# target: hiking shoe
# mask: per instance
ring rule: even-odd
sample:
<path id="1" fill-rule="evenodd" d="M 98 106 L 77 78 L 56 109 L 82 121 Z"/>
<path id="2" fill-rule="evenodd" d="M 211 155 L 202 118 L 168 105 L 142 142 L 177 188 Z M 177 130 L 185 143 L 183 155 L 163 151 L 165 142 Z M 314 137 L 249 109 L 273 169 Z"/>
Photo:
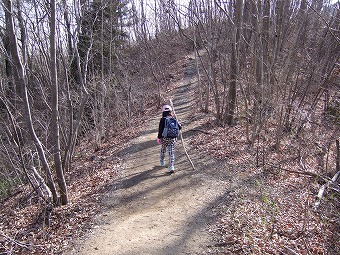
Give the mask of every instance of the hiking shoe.
<path id="1" fill-rule="evenodd" d="M 169 171 L 169 173 L 174 173 L 174 166 L 170 166 Z"/>
<path id="2" fill-rule="evenodd" d="M 160 166 L 164 166 L 165 164 L 165 162 L 161 160 L 160 162 Z"/>

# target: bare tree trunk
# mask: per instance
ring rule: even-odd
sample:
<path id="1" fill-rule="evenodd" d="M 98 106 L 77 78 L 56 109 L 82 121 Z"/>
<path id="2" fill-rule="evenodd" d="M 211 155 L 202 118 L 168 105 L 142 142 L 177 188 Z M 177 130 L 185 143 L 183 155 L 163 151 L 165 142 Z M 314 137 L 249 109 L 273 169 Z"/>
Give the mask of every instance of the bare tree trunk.
<path id="1" fill-rule="evenodd" d="M 51 58 L 50 67 L 51 76 L 52 96 L 52 138 L 53 142 L 52 153 L 54 157 L 54 164 L 56 172 L 58 185 L 60 190 L 61 196 L 61 204 L 65 206 L 68 202 L 67 188 L 63 170 L 60 150 L 59 125 L 59 108 L 58 97 L 59 93 L 58 84 L 57 74 L 56 55 L 56 39 L 55 41 L 56 33 L 56 5 L 55 0 L 50 0 L 50 9 L 51 13 L 50 22 L 50 60 Z"/>
<path id="2" fill-rule="evenodd" d="M 256 63 L 256 80 L 255 97 L 253 117 L 254 122 L 253 126 L 253 130 L 251 140 L 252 145 L 258 137 L 258 136 L 261 131 L 263 124 L 263 112 L 265 103 L 264 92 L 264 75 L 263 52 L 263 43 L 261 31 L 261 23 L 262 17 L 261 1 L 253 2 L 253 10 L 255 14 L 253 18 L 253 23 L 255 30 L 255 35 L 254 52 L 256 52 L 256 58 L 254 62 Z"/>
<path id="3" fill-rule="evenodd" d="M 237 80 L 238 71 L 237 64 L 237 56 L 236 42 L 234 41 L 231 46 L 232 51 L 231 55 L 230 70 L 230 84 L 228 96 L 228 105 L 227 116 L 226 121 L 229 126 L 233 124 L 235 110 L 236 104 L 236 100 Z"/>
<path id="4" fill-rule="evenodd" d="M 67 34 L 66 32 L 67 40 L 67 45 L 69 59 L 70 57 L 71 59 L 73 52 L 72 42 L 71 27 L 69 15 L 68 8 L 66 1 L 67 0 L 62 0 L 62 2 L 64 10 L 63 14 L 65 23 L 66 24 L 66 28 Z"/>
<path id="5" fill-rule="evenodd" d="M 105 102 L 107 94 L 107 90 L 105 82 L 105 76 L 104 78 L 105 73 L 104 68 L 105 70 L 105 63 L 104 58 L 105 54 L 104 50 L 104 33 L 107 31 L 104 31 L 104 6 L 103 8 L 102 6 L 101 13 L 101 61 L 101 65 L 100 92 L 99 97 L 100 95 L 99 115 L 99 145 L 101 145 L 101 141 L 104 136 L 105 132 Z M 101 5 L 103 6 L 103 0 L 101 0 Z"/>
<path id="6" fill-rule="evenodd" d="M 103 0 L 101 0 L 101 5 L 100 16 L 101 23 L 100 34 L 100 53 L 101 59 L 100 63 L 101 67 L 100 72 L 100 78 L 98 82 L 96 82 L 96 91 L 94 92 L 95 96 L 94 101 L 92 106 L 93 116 L 95 128 L 95 145 L 96 149 L 99 149 L 101 145 L 101 141 L 104 136 L 105 124 L 105 107 L 104 109 L 106 94 L 107 93 L 104 78 L 104 68 L 105 64 L 104 59 L 105 54 L 104 49 L 104 18 L 105 20 L 104 13 L 104 5 Z"/>
<path id="7" fill-rule="evenodd" d="M 13 82 L 14 77 L 13 70 L 13 64 L 11 58 L 11 53 L 12 51 L 11 46 L 11 42 L 9 37 L 9 33 L 4 32 L 3 34 L 0 29 L 1 36 L 7 55 L 5 59 L 6 73 L 7 79 L 8 77 L 8 82 L 10 94 L 10 96 L 14 98 L 18 96 L 20 97 L 22 93 L 18 82 Z M 6 29 L 8 32 L 10 28 L 8 20 L 12 18 L 10 13 L 9 11 L 5 11 Z M 4 4 L 6 5 L 5 1 Z"/>
<path id="8" fill-rule="evenodd" d="M 240 47 L 240 40 L 242 16 L 243 4 L 243 0 L 238 0 L 240 1 L 236 1 L 235 12 L 235 21 L 234 30 L 233 41 L 231 45 L 232 51 L 231 51 L 230 74 L 230 85 L 228 99 L 228 112 L 226 121 L 228 125 L 232 125 L 233 123 L 236 105 L 237 89 L 237 81 L 239 74 L 239 58 L 238 54 Z"/>
<path id="9" fill-rule="evenodd" d="M 65 143 L 66 145 L 64 149 L 64 155 L 62 167 L 65 171 L 70 170 L 71 156 L 71 148 L 72 140 L 74 129 L 74 122 L 73 105 L 71 97 L 69 82 L 67 69 L 65 63 L 63 63 L 63 65 L 65 73 L 65 92 L 67 99 L 67 105 L 69 110 L 68 113 L 68 117 L 69 123 L 68 130 L 69 128 L 67 139 L 65 139 Z"/>
<path id="10" fill-rule="evenodd" d="M 196 37 L 195 40 L 195 61 L 197 73 L 197 85 L 199 96 L 199 109 L 202 110 L 203 108 L 203 95 L 201 81 L 200 68 L 199 63 L 199 59 L 198 54 L 196 48 L 197 48 L 196 41 Z M 195 34 L 197 33 L 195 32 L 194 32 Z"/>
<path id="11" fill-rule="evenodd" d="M 339 140 L 336 140 L 336 172 L 339 172 L 340 170 L 340 145 Z"/>
<path id="12" fill-rule="evenodd" d="M 264 76 L 264 85 L 265 83 L 267 90 L 265 90 L 271 94 L 272 94 L 271 83 L 270 85 L 271 77 L 271 72 L 270 67 L 271 67 L 270 63 L 269 52 L 269 45 L 270 39 L 269 35 L 270 23 L 270 0 L 264 0 L 264 4 L 263 17 L 262 16 L 263 22 L 263 36 L 262 40 L 263 50 L 263 56 Z"/>
<path id="13" fill-rule="evenodd" d="M 74 56 L 74 51 L 72 43 L 72 38 L 70 20 L 67 3 L 66 0 L 62 1 L 64 10 L 63 15 L 66 26 L 67 34 L 67 43 L 68 55 L 66 59 L 62 58 L 61 59 L 63 70 L 64 70 L 65 82 L 64 92 L 67 99 L 67 107 L 69 111 L 65 110 L 65 119 L 69 118 L 68 119 L 68 127 L 65 127 L 65 141 L 64 156 L 62 164 L 62 168 L 65 172 L 70 169 L 71 157 L 72 157 L 71 152 L 71 148 L 72 140 L 74 129 L 74 122 L 73 105 L 71 97 L 68 68 L 67 63 L 72 63 Z M 68 128 L 68 134 L 67 130 Z M 68 117 L 67 115 L 68 112 Z"/>

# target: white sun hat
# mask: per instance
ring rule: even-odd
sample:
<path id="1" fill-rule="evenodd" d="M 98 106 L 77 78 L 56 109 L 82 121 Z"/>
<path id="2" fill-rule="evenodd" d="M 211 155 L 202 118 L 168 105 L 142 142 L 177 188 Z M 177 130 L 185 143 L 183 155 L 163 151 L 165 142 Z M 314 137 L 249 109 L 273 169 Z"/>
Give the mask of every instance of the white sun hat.
<path id="1" fill-rule="evenodd" d="M 162 110 L 163 112 L 168 111 L 172 111 L 172 109 L 170 105 L 164 105 L 162 108 Z"/>

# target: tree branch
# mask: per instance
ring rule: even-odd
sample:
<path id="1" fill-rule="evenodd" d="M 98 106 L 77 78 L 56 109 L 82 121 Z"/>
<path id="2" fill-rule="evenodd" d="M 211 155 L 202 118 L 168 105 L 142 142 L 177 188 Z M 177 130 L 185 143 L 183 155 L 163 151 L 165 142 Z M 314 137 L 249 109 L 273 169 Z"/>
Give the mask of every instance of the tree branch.
<path id="1" fill-rule="evenodd" d="M 194 171 L 195 170 L 196 170 L 194 165 L 187 151 L 185 146 L 184 141 L 181 130 L 180 133 L 180 137 L 184 150 L 185 153 L 187 158 L 191 165 Z M 176 119 L 177 119 L 177 118 L 174 107 L 172 100 L 170 98 L 170 104 L 173 110 L 174 115 Z"/>

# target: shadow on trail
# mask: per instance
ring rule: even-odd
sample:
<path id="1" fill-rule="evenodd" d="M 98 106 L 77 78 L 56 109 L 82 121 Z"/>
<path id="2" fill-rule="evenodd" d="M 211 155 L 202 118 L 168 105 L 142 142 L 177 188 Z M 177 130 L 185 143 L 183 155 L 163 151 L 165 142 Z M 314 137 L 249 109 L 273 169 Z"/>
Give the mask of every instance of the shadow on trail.
<path id="1" fill-rule="evenodd" d="M 127 207 L 128 203 L 131 207 L 131 211 L 133 208 L 138 211 L 144 210 L 145 208 L 149 208 L 150 204 L 142 202 L 141 198 L 146 198 L 144 197 L 152 198 L 153 204 L 157 204 L 158 202 L 163 201 L 171 194 L 175 192 L 185 191 L 189 187 L 186 185 L 171 185 L 178 179 L 182 178 L 186 178 L 193 173 L 189 171 L 184 172 L 176 172 L 173 174 L 169 174 L 166 167 L 155 166 L 150 169 L 136 174 L 132 174 L 116 180 L 115 184 L 111 184 L 111 186 L 114 186 L 114 190 L 112 190 L 112 194 L 115 198 L 116 202 L 107 207 L 108 211 L 114 207 L 117 209 Z M 161 180 L 153 185 L 144 185 L 147 187 L 140 188 L 136 187 L 146 181 L 147 182 L 153 179 L 159 179 Z M 163 192 L 156 193 L 156 197 L 154 192 L 158 190 Z M 120 191 L 124 193 L 115 193 Z M 131 192 L 134 187 L 135 191 Z M 125 191 L 128 195 L 124 195 Z M 167 187 L 167 189 L 163 188 Z M 110 203 L 106 204 L 109 205 Z"/>
<path id="2" fill-rule="evenodd" d="M 129 175 L 118 179 L 115 181 L 120 183 L 118 186 L 117 190 L 120 189 L 128 189 L 139 184 L 139 183 L 149 179 L 158 178 L 166 176 L 170 176 L 169 175 L 168 173 L 164 171 L 163 173 L 157 173 L 157 171 L 159 171 L 165 167 L 158 166 L 154 166 L 152 169 L 142 172 L 135 174 Z"/>
<path id="3" fill-rule="evenodd" d="M 118 155 L 124 155 L 138 152 L 142 150 L 146 150 L 151 148 L 154 147 L 159 146 L 157 143 L 157 137 L 156 137 L 152 140 L 150 140 L 142 142 L 134 143 L 130 146 L 120 151 L 119 151 Z"/>
<path id="4" fill-rule="evenodd" d="M 186 224 L 187 228 L 183 232 L 184 234 L 180 236 L 180 238 L 169 246 L 165 247 L 161 250 L 159 254 L 169 254 L 169 250 L 172 254 L 187 254 L 186 252 L 187 242 L 194 233 L 196 231 L 209 231 L 207 230 L 209 223 L 213 224 L 216 217 L 213 210 L 222 204 L 229 207 L 234 200 L 238 199 L 234 192 L 237 191 L 237 187 L 242 186 L 251 185 L 255 185 L 254 180 L 259 178 L 263 178 L 263 173 L 258 173 L 253 176 L 250 176 L 244 179 L 239 181 L 238 185 L 233 188 L 227 188 L 223 193 L 211 202 L 206 205 L 203 209 L 199 211 L 188 220 Z M 218 243 L 211 243 L 217 240 L 211 240 L 210 243 L 205 243 L 206 247 L 210 246 L 218 246 Z M 255 199 L 261 199 L 261 194 L 254 194 L 251 196 L 255 196 Z M 208 249 L 203 247 L 201 248 L 206 251 Z M 228 246 L 228 244 L 225 245 Z"/>
<path id="5" fill-rule="evenodd" d="M 209 131 L 206 131 L 205 128 L 205 124 L 202 124 L 198 126 L 193 129 L 186 129 L 184 124 L 182 135 L 183 135 L 183 138 L 189 138 L 198 134 L 202 133 L 209 134 Z"/>
<path id="6" fill-rule="evenodd" d="M 179 237 L 170 244 L 163 247 L 159 247 L 158 253 L 166 255 L 169 254 L 189 254 L 185 252 L 190 250 L 188 242 L 197 231 L 206 232 L 209 224 L 213 224 L 216 216 L 214 210 L 216 208 L 222 204 L 225 206 L 231 205 L 233 201 L 238 197 L 234 194 L 238 186 L 242 186 L 255 185 L 254 180 L 262 178 L 264 173 L 258 173 L 240 180 L 239 180 L 238 184 L 232 188 L 226 188 L 224 192 L 209 203 L 208 203 L 198 212 L 187 220 L 184 228 L 174 231 L 175 235 Z M 130 177 L 125 181 L 123 181 L 124 185 L 122 188 L 129 188 L 146 179 L 163 177 L 164 179 L 162 182 L 141 191 L 137 191 L 129 196 L 123 198 L 119 203 L 118 207 L 124 207 L 129 203 L 135 205 L 130 209 L 138 211 L 146 207 L 150 206 L 150 204 L 138 205 L 135 201 L 139 200 L 143 197 L 148 197 L 148 194 L 157 189 L 161 189 L 165 186 L 181 178 L 191 178 L 190 175 L 196 176 L 193 171 L 185 171 L 185 173 L 181 173 L 174 178 L 164 178 L 167 174 L 166 173 L 158 174 L 156 172 L 163 169 L 157 165 L 151 169 Z M 179 185 L 175 185 L 170 189 L 165 190 L 167 193 L 180 192 L 185 192 L 185 190 L 199 184 L 192 177 L 192 182 L 189 186 L 183 184 Z M 152 204 L 155 204 L 167 198 L 168 194 L 161 193 L 152 197 Z M 208 250 L 204 247 L 212 246 L 216 246 L 219 244 L 209 240 L 209 242 L 202 245 L 202 250 Z M 127 255 L 132 253 L 126 252 L 128 253 L 118 253 L 121 255 Z M 202 172 L 201 167 L 196 173 Z M 179 230 L 181 234 L 176 234 Z M 207 174 L 208 179 L 211 175 Z M 255 197 L 258 199 L 261 197 Z"/>

